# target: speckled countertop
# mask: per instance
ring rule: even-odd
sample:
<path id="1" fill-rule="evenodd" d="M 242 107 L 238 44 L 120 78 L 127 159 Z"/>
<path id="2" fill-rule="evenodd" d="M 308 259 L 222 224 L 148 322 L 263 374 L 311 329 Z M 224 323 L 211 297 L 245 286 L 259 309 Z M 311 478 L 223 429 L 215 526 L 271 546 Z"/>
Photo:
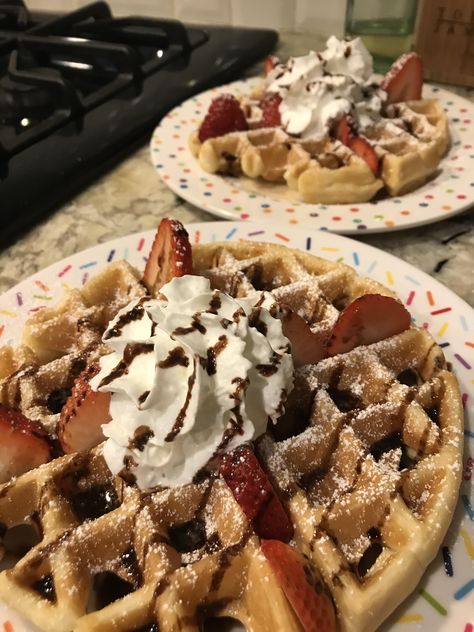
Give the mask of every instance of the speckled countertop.
<path id="1" fill-rule="evenodd" d="M 0 293 L 35 272 L 66 256 L 101 242 L 138 231 L 155 228 L 161 216 L 172 215 L 185 222 L 210 221 L 217 218 L 176 197 L 161 181 L 151 164 L 148 147 L 143 147 L 105 176 L 62 207 L 12 245 L 0 252 Z M 472 209 L 458 217 L 419 228 L 356 238 L 393 254 L 437 278 L 474 307 L 474 214 Z M 301 54 L 312 48 L 318 48 L 321 43 L 316 37 L 282 33 L 278 52 L 284 59 L 290 54 Z M 474 90 L 453 89 L 474 102 Z M 254 68 L 247 75 L 257 74 L 262 68 Z"/>

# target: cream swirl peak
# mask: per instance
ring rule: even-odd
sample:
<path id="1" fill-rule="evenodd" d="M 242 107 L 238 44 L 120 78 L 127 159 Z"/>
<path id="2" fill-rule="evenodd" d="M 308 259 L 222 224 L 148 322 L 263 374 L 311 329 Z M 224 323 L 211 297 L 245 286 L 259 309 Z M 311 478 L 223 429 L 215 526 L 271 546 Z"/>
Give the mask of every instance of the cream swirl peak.
<path id="1" fill-rule="evenodd" d="M 327 133 L 332 123 L 344 113 L 349 113 L 362 128 L 380 116 L 380 112 L 385 93 L 378 85 L 370 82 L 372 71 L 372 58 L 360 38 L 349 41 L 341 41 L 331 35 L 326 44 L 326 49 L 320 53 L 311 51 L 308 55 L 290 58 L 286 64 L 279 64 L 267 75 L 266 86 L 267 92 L 277 92 L 283 98 L 279 107 L 283 127 L 290 134 L 297 135 L 303 138 L 317 137 Z"/>
<path id="2" fill-rule="evenodd" d="M 112 421 L 103 427 L 105 437 L 104 456 L 113 474 L 127 470 L 142 488 L 187 484 L 216 455 L 256 438 L 265 432 L 269 417 L 275 422 L 282 412 L 286 394 L 292 389 L 293 366 L 288 339 L 283 335 L 281 321 L 276 317 L 278 307 L 271 293 L 259 292 L 243 299 L 235 299 L 217 290 L 211 290 L 209 280 L 203 277 L 187 275 L 172 280 L 161 289 L 160 298 L 141 298 L 120 311 L 104 333 L 104 339 L 114 351 L 101 359 L 101 369 L 91 382 L 92 389 L 112 392 L 110 410 Z"/>

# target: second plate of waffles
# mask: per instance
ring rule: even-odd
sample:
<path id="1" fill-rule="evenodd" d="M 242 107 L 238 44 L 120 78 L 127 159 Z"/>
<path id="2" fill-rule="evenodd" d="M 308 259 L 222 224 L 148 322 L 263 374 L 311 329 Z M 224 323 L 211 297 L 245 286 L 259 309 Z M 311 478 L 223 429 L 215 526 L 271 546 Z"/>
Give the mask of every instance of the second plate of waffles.
<path id="1" fill-rule="evenodd" d="M 88 386 L 122 391 L 121 380 L 129 372 L 128 395 L 138 401 L 142 416 L 130 427 L 127 398 L 112 400 L 110 412 L 115 421 L 124 413 L 122 424 L 106 434 L 115 446 L 104 458 L 123 478 L 112 479 L 98 450 L 69 454 L 0 487 L 0 506 L 6 550 L 12 550 L 12 526 L 25 521 L 38 526 L 32 550 L 8 574 L 0 573 L 0 594 L 45 629 L 78 630 L 154 630 L 186 625 L 189 630 L 199 629 L 199 621 L 217 613 L 240 618 L 250 630 L 300 630 L 299 620 L 305 629 L 335 629 L 325 583 L 336 601 L 338 630 L 372 630 L 415 584 L 428 560 L 437 555 L 414 592 L 383 625 L 390 630 L 398 623 L 410 623 L 416 629 L 465 629 L 470 625 L 472 585 L 472 458 L 468 458 L 472 433 L 472 309 L 432 278 L 389 255 L 342 237 L 240 223 L 193 224 L 188 227 L 196 276 L 171 280 L 152 301 L 145 299 L 139 272 L 156 236 L 151 232 L 118 239 L 66 259 L 18 285 L 0 298 L 1 345 L 17 345 L 25 319 L 33 317 L 23 332 L 24 347 L 14 356 L 3 355 L 2 403 L 19 407 L 32 418 L 40 414 L 49 433 L 54 426 L 68 376 L 83 371 L 86 354 L 104 354 L 97 342 L 112 313 L 131 298 L 134 302 L 107 329 L 103 340 L 114 352 L 104 357 L 99 375 L 89 372 L 76 382 L 73 405 L 62 410 L 58 432 L 62 450 L 85 448 L 95 425 L 83 432 L 75 419 L 102 416 L 101 399 L 86 398 Z M 185 483 L 197 468 L 203 446 L 198 433 L 190 433 L 195 448 L 185 470 L 175 467 L 175 458 L 186 443 L 175 443 L 174 451 L 157 452 L 161 427 L 145 417 L 156 392 L 139 367 L 155 357 L 162 390 L 157 406 L 166 406 L 166 391 L 179 374 L 191 390 L 197 379 L 203 389 L 228 351 L 234 358 L 232 375 L 244 366 L 238 354 L 239 337 L 252 328 L 264 334 L 274 350 L 258 359 L 262 398 L 248 390 L 249 401 L 222 436 L 216 408 L 216 441 L 232 445 L 239 428 L 249 433 L 247 411 L 257 426 L 262 405 L 269 416 L 278 415 L 289 354 L 274 323 L 281 317 L 292 345 L 297 381 L 287 403 L 287 424 L 257 443 L 255 454 L 239 447 L 220 464 L 220 480 L 198 472 L 192 485 L 159 490 L 160 472 L 170 481 Z M 211 335 L 217 320 L 224 327 L 197 374 L 189 355 L 162 339 L 153 351 L 147 330 L 155 341 L 168 316 L 175 336 Z M 271 500 L 272 488 L 256 461 L 256 455 L 268 471 L 294 526 L 284 522 L 281 505 L 272 501 L 272 522 L 252 513 L 244 472 L 249 469 Z M 111 575 L 116 578 L 111 606 L 85 603 L 91 585 Z M 367 345 L 374 341 L 368 325 L 391 336 L 365 348 L 352 346 L 361 332 L 347 327 L 362 313 Z M 32 630 L 0 603 L 0 621 L 7 630 Z M 33 446 L 45 447 L 42 433 L 24 431 L 23 437 L 40 464 L 45 455 Z M 317 392 L 308 429 L 294 427 L 311 392 Z M 307 591 L 308 580 L 316 586 L 317 599 L 308 611 L 291 586 Z M 178 256 L 165 256 L 170 271 L 189 266 L 189 248 L 181 247 Z M 180 413 L 164 433 L 171 442 L 186 428 L 188 416 Z M 461 399 L 465 406 L 467 453 L 460 470 Z M 77 287 L 60 306 L 37 312 L 48 295 L 56 306 L 66 286 Z M 7 377 L 15 363 L 32 366 L 39 361 L 41 369 Z M 331 333 L 328 358 L 320 360 L 317 341 Z M 230 381 L 230 391 L 238 402 L 245 384 Z M 279 314 L 270 297 L 257 294 L 268 289 L 285 309 Z M 143 280 L 149 287 L 156 271 L 148 265 Z M 232 497 L 230 491 L 261 537 L 259 541 Z M 307 556 L 312 575 L 303 573 L 301 553 Z M 315 322 L 307 345 L 304 321 Z M 371 316 L 390 306 L 383 323 Z M 154 450 L 155 469 L 148 469 L 149 448 Z M 395 431 L 403 414 L 403 440 Z M 138 494 L 135 482 L 154 489 Z M 258 353 L 251 342 L 244 357 Z M 460 385 L 460 394 L 450 371 L 450 362 Z M 406 304 L 418 327 L 410 326 Z M 451 528 L 442 535 L 454 510 Z M 220 393 L 228 392 L 224 375 Z M 461 477 L 460 499 L 454 506 Z M 173 303 L 182 306 L 174 317 Z M 333 438 L 338 449 L 328 451 Z M 185 410 L 195 403 L 191 394 Z M 125 257 L 130 265 L 114 261 Z M 401 302 L 390 297 L 395 290 Z"/>
<path id="2" fill-rule="evenodd" d="M 474 104 L 451 92 L 422 82 L 421 61 L 414 53 L 404 56 L 382 80 L 372 77 L 370 56 L 359 40 L 344 43 L 330 37 L 325 51 L 289 59 L 286 64 L 273 61 L 266 78 L 248 79 L 210 90 L 190 99 L 170 112 L 156 129 L 151 141 L 151 158 L 163 181 L 179 196 L 212 213 L 225 218 L 284 223 L 348 234 L 389 231 L 435 222 L 464 211 L 474 200 L 471 176 L 474 141 Z M 411 80 L 412 86 L 400 95 L 400 84 L 407 85 Z"/>

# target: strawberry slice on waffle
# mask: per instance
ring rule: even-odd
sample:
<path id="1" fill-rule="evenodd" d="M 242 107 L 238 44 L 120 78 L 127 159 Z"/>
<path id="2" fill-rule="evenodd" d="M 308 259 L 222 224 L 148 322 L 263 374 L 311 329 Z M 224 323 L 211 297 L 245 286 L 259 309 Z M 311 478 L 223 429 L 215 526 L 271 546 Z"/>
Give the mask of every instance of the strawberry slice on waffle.
<path id="1" fill-rule="evenodd" d="M 94 365 L 84 370 L 78 377 L 75 382 L 71 393 L 60 413 L 60 419 L 58 423 L 58 436 L 60 444 L 65 453 L 70 453 L 90 449 L 105 440 L 101 426 L 111 420 L 109 409 L 111 394 L 93 391 L 90 386 L 90 381 L 99 371 L 98 365 Z"/>
<path id="2" fill-rule="evenodd" d="M 259 536 L 288 542 L 293 537 L 293 526 L 281 502 L 267 476 L 250 447 L 242 446 L 221 457 L 220 473 L 227 484 L 244 513 L 252 521 L 255 531 Z"/>
<path id="3" fill-rule="evenodd" d="M 277 56 L 273 55 L 268 55 L 264 60 L 263 64 L 264 70 L 264 75 L 267 76 L 279 63 L 280 65 L 280 60 Z"/>
<path id="4" fill-rule="evenodd" d="M 279 584 L 299 619 L 305 632 L 336 632 L 336 615 L 331 598 L 326 591 L 322 581 L 316 574 L 307 561 L 294 547 L 277 540 L 262 540 L 261 549 L 268 561 Z"/>
<path id="5" fill-rule="evenodd" d="M 200 142 L 232 132 L 239 131 L 243 131 L 248 129 L 248 125 L 243 111 L 238 100 L 232 94 L 223 94 L 213 100 L 201 125 L 198 134 Z"/>
<path id="6" fill-rule="evenodd" d="M 20 475 L 49 461 L 53 455 L 47 435 L 40 423 L 29 419 L 19 411 L 10 409 L 0 404 L 0 483 L 7 481 L 13 477 Z"/>
<path id="7" fill-rule="evenodd" d="M 393 103 L 412 100 L 418 100 L 422 98 L 422 89 L 424 72 L 422 60 L 420 56 L 414 52 L 410 52 L 402 55 L 394 62 L 382 81 L 381 86 L 387 93 L 387 99 L 389 103 Z"/>
<path id="8" fill-rule="evenodd" d="M 354 128 L 348 115 L 343 115 L 339 121 L 336 133 L 338 139 L 366 162 L 374 174 L 377 175 L 379 168 L 379 160 L 374 149 L 366 139 L 356 134 Z"/>
<path id="9" fill-rule="evenodd" d="M 409 312 L 398 300 L 387 296 L 376 294 L 367 294 L 356 299 L 341 312 L 333 328 L 332 334 L 327 347 L 327 355 L 332 356 L 347 352 L 360 345 L 369 345 L 400 333 L 410 327 L 411 319 Z"/>
<path id="10" fill-rule="evenodd" d="M 276 93 L 269 93 L 260 101 L 259 105 L 262 111 L 262 117 L 260 123 L 260 127 L 267 128 L 277 127 L 281 126 L 281 118 L 279 108 L 281 101 L 281 96 Z"/>
<path id="11" fill-rule="evenodd" d="M 303 318 L 293 311 L 289 311 L 281 317 L 283 334 L 290 340 L 291 346 L 291 353 L 295 367 L 299 367 L 308 364 L 315 364 L 325 357 L 326 346 L 326 342 L 323 337 L 311 331 L 309 326 Z"/>
<path id="12" fill-rule="evenodd" d="M 161 220 L 147 262 L 143 276 L 143 282 L 151 294 L 155 294 L 162 286 L 173 278 L 192 273 L 192 251 L 188 234 L 182 223 L 175 219 L 167 217 Z"/>

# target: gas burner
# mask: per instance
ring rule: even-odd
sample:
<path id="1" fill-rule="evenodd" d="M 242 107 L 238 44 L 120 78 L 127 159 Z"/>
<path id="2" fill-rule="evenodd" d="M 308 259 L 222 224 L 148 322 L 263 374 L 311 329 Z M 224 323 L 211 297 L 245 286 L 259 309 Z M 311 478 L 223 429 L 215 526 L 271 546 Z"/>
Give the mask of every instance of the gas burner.
<path id="1" fill-rule="evenodd" d="M 0 31 L 11 30 L 22 31 L 27 29 L 31 24 L 28 10 L 21 0 L 16 1 L 14 0 L 10 0 L 10 2 L 0 2 Z"/>
<path id="2" fill-rule="evenodd" d="M 12 80 L 7 76 L 0 79 L 0 124 L 16 124 L 20 127 L 28 127 L 34 121 L 41 120 L 52 114 L 55 109 L 54 98 L 54 94 L 43 87 L 39 86 L 24 84 Z"/>
<path id="3" fill-rule="evenodd" d="M 55 207 L 148 140 L 153 129 L 168 111 L 194 94 L 237 78 L 242 71 L 268 54 L 276 43 L 277 34 L 269 30 L 211 26 L 191 26 L 172 20 L 137 17 L 114 18 L 107 3 L 99 1 L 62 15 L 29 11 L 20 0 L 0 0 L 0 226 L 0 243 L 11 243 L 12 236 Z"/>

